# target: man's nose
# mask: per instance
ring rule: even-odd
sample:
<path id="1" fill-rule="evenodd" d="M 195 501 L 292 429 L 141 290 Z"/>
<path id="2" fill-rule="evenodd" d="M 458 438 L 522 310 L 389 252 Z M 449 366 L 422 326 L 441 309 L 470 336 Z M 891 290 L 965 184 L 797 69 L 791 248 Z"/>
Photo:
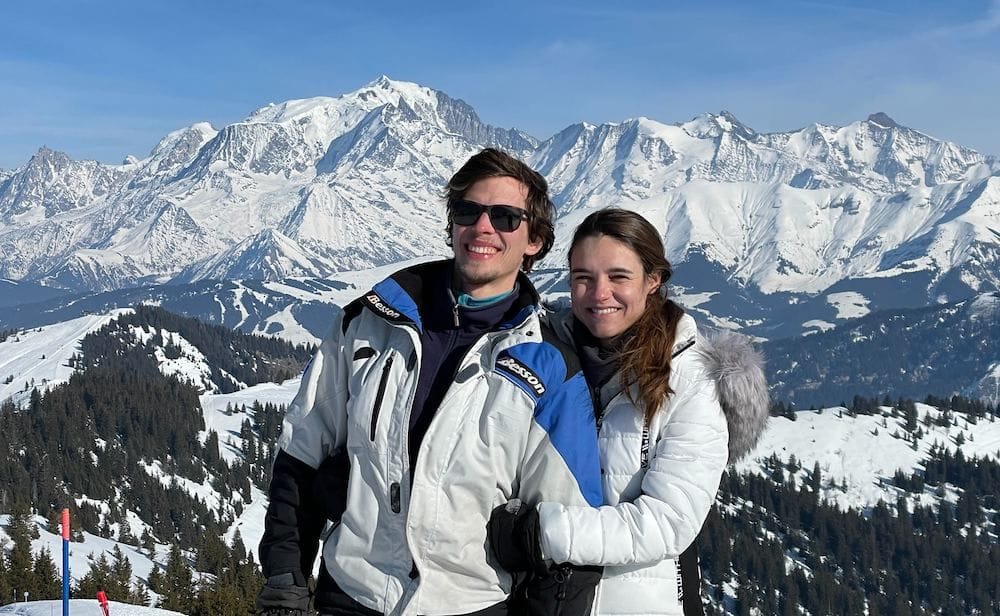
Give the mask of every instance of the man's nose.
<path id="1" fill-rule="evenodd" d="M 484 210 L 477 220 L 474 226 L 477 232 L 490 233 L 494 233 L 495 230 L 489 217 L 489 209 L 484 209 Z"/>

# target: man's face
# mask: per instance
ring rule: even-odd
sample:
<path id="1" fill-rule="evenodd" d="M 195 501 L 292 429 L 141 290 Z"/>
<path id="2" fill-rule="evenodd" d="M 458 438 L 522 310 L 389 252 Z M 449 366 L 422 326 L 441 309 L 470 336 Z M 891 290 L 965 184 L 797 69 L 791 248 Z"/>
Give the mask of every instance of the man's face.
<path id="1" fill-rule="evenodd" d="M 499 232 L 495 230 L 486 211 L 473 224 L 466 226 L 453 223 L 452 240 L 457 274 L 462 290 L 474 298 L 486 298 L 512 290 L 524 256 L 537 254 L 542 246 L 542 242 L 532 242 L 529 238 L 529 221 L 524 221 L 512 232 Z M 525 210 L 528 190 L 523 183 L 511 177 L 492 177 L 482 179 L 471 185 L 464 195 L 464 199 L 483 205 L 506 205 Z"/>

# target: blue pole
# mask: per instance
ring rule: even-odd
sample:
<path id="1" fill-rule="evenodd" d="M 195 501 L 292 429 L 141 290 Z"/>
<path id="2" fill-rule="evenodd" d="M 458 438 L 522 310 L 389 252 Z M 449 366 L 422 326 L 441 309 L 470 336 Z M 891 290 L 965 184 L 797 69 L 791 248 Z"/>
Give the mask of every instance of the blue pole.
<path id="1" fill-rule="evenodd" d="M 69 509 L 65 508 L 62 513 L 62 523 L 63 553 L 63 585 L 62 594 L 63 616 L 69 616 L 69 539 L 70 535 L 69 528 Z"/>

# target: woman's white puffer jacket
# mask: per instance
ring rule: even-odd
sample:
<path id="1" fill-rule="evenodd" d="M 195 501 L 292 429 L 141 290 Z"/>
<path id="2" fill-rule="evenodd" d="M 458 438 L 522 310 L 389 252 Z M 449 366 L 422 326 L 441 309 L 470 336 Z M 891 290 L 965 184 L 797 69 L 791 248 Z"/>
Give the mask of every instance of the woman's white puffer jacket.
<path id="1" fill-rule="evenodd" d="M 679 596 L 680 578 L 674 559 L 695 540 L 714 501 L 726 463 L 746 453 L 756 441 L 766 422 L 768 402 L 761 358 L 743 336 L 724 335 L 712 341 L 699 336 L 693 319 L 685 314 L 677 325 L 670 383 L 673 392 L 652 419 L 645 439 L 643 415 L 623 392 L 612 398 L 604 411 L 599 438 L 605 505 L 598 508 L 563 505 L 549 502 L 539 504 L 542 553 L 556 563 L 605 566 L 594 607 L 594 614 L 624 616 L 684 614 Z M 558 332 L 569 335 L 572 316 L 563 312 L 551 318 Z M 649 451 L 643 455 L 644 441 Z"/>

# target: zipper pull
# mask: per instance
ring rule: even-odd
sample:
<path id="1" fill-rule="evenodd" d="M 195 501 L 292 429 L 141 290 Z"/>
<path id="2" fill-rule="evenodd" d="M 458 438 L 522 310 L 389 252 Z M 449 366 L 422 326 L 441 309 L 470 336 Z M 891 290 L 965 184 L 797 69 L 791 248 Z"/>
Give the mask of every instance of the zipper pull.
<path id="1" fill-rule="evenodd" d="M 449 288 L 448 291 L 448 295 L 452 303 L 452 310 L 454 327 L 458 328 L 460 325 L 459 312 L 459 308 L 458 303 L 453 290 Z"/>
<path id="2" fill-rule="evenodd" d="M 556 597 L 559 602 L 563 601 L 566 597 L 566 586 L 568 581 L 572 574 L 572 569 L 567 565 L 562 565 L 555 570 L 553 576 L 557 583 L 557 592 Z"/>

